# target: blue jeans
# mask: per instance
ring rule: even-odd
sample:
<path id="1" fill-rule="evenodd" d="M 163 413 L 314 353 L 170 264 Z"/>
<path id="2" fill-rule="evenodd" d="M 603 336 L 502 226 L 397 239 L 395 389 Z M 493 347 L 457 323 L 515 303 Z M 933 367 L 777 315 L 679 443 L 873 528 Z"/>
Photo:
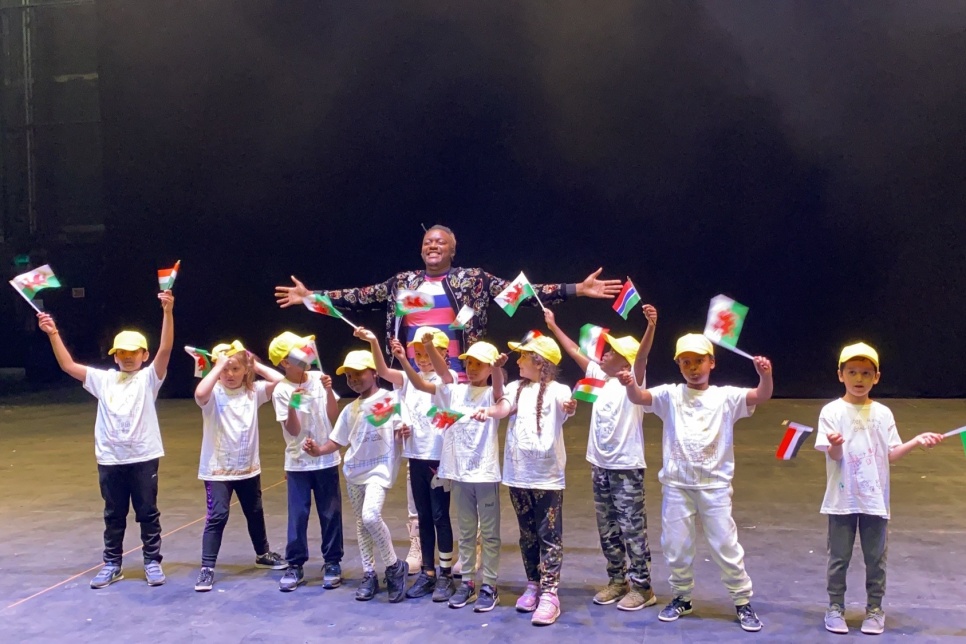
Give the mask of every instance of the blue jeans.
<path id="1" fill-rule="evenodd" d="M 339 466 L 309 471 L 286 471 L 288 496 L 288 542 L 286 547 L 285 558 L 290 565 L 302 566 L 309 558 L 307 532 L 313 492 L 320 524 L 322 540 L 321 551 L 325 563 L 340 563 L 343 555 L 342 502 L 339 473 Z"/>

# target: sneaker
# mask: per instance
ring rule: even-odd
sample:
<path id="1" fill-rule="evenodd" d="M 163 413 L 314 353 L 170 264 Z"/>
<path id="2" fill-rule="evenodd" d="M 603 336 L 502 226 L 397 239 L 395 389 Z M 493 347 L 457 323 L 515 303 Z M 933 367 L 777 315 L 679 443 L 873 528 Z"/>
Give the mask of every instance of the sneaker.
<path id="1" fill-rule="evenodd" d="M 600 605 L 609 605 L 615 603 L 627 594 L 629 590 L 629 586 L 627 582 L 619 582 L 611 580 L 608 586 L 596 593 L 593 599 L 594 603 Z"/>
<path id="2" fill-rule="evenodd" d="M 476 594 L 475 588 L 473 583 L 465 580 L 456 590 L 449 599 L 448 602 L 449 607 L 455 609 L 463 607 L 473 599 Z"/>
<path id="3" fill-rule="evenodd" d="M 410 539 L 410 548 L 406 557 L 406 561 L 408 565 L 409 574 L 415 574 L 420 571 L 422 567 L 421 546 L 417 519 L 410 519 L 407 523 Z"/>
<path id="4" fill-rule="evenodd" d="M 356 591 L 355 599 L 359 601 L 370 601 L 379 591 L 379 583 L 377 574 L 373 571 L 369 571 L 364 573 L 362 581 Z"/>
<path id="5" fill-rule="evenodd" d="M 560 615 L 560 606 L 558 597 L 555 593 L 548 592 L 540 594 L 539 603 L 531 619 L 532 625 L 552 625 Z"/>
<path id="6" fill-rule="evenodd" d="M 736 607 L 736 611 L 739 622 L 742 629 L 749 632 L 756 632 L 762 630 L 762 624 L 755 612 L 749 603 Z"/>
<path id="7" fill-rule="evenodd" d="M 885 620 L 885 615 L 881 607 L 867 607 L 866 616 L 861 625 L 861 632 L 865 634 L 881 634 L 884 632 Z"/>
<path id="8" fill-rule="evenodd" d="M 652 589 L 650 588 L 643 590 L 637 588 L 633 588 L 618 602 L 617 609 L 625 611 L 636 611 L 653 605 L 657 603 L 657 599 Z"/>
<path id="9" fill-rule="evenodd" d="M 91 579 L 90 586 L 93 589 L 98 589 L 106 587 L 115 582 L 123 579 L 122 569 L 120 565 L 110 564 L 105 564 L 94 578 Z"/>
<path id="10" fill-rule="evenodd" d="M 157 586 L 165 584 L 166 579 L 159 561 L 153 560 L 144 565 L 146 582 L 150 586 Z"/>
<path id="11" fill-rule="evenodd" d="M 692 611 L 692 601 L 685 601 L 682 597 L 678 596 L 673 598 L 671 602 L 664 607 L 658 616 L 660 621 L 669 622 L 675 621 L 681 616 L 690 614 Z"/>
<path id="12" fill-rule="evenodd" d="M 533 612 L 537 607 L 539 596 L 539 588 L 537 582 L 528 582 L 527 586 L 523 594 L 517 601 L 515 607 L 518 612 Z"/>
<path id="13" fill-rule="evenodd" d="M 211 590 L 213 586 L 214 574 L 214 569 L 210 567 L 201 567 L 197 580 L 194 587 L 194 590 L 200 592 L 206 592 Z"/>
<path id="14" fill-rule="evenodd" d="M 499 604 L 499 595 L 497 589 L 489 584 L 483 584 L 480 590 L 479 595 L 474 605 L 474 612 L 480 613 L 485 612 L 489 612 Z"/>
<path id="15" fill-rule="evenodd" d="M 299 585 L 305 583 L 303 568 L 301 565 L 289 565 L 279 583 L 279 590 L 283 592 L 290 592 L 296 590 Z"/>
<path id="16" fill-rule="evenodd" d="M 839 604 L 832 603 L 828 608 L 826 612 L 824 621 L 826 630 L 833 633 L 842 634 L 847 634 L 849 630 L 844 617 L 844 608 Z"/>
<path id="17" fill-rule="evenodd" d="M 433 592 L 436 582 L 435 576 L 431 576 L 425 571 L 420 571 L 418 576 L 414 582 L 406 592 L 406 597 L 414 599 L 420 598 Z"/>
<path id="18" fill-rule="evenodd" d="M 452 575 L 440 573 L 437 577 L 432 597 L 432 602 L 446 602 L 455 593 L 455 587 Z"/>
<path id="19" fill-rule="evenodd" d="M 255 566 L 258 568 L 264 568 L 276 570 L 284 570 L 288 568 L 288 564 L 284 558 L 277 553 L 269 551 L 269 552 L 257 556 L 255 560 Z"/>
<path id="20" fill-rule="evenodd" d="M 340 564 L 336 562 L 331 563 L 326 563 L 323 568 L 323 588 L 328 589 L 335 589 L 342 585 L 342 573 Z"/>
<path id="21" fill-rule="evenodd" d="M 397 560 L 396 564 L 386 568 L 386 582 L 390 603 L 398 603 L 402 601 L 406 598 L 406 580 L 408 573 L 408 563 L 404 560 Z"/>

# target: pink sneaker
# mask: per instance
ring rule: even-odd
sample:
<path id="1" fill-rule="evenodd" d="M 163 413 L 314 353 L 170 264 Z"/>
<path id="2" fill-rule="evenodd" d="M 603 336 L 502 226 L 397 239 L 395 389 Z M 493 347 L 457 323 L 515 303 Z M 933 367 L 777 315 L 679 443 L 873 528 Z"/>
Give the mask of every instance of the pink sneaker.
<path id="1" fill-rule="evenodd" d="M 553 593 L 547 592 L 540 595 L 539 604 L 531 619 L 532 625 L 551 625 L 556 621 L 560 614 L 560 606 L 558 596 Z"/>
<path id="2" fill-rule="evenodd" d="M 533 612 L 537 607 L 539 592 L 539 585 L 535 582 L 528 582 L 525 592 L 516 602 L 516 610 L 519 612 Z"/>

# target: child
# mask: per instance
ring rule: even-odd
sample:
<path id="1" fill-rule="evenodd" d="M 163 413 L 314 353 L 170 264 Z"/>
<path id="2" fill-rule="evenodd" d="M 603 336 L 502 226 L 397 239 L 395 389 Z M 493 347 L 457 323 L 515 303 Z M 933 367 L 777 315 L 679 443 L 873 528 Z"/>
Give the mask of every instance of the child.
<path id="1" fill-rule="evenodd" d="M 248 524 L 248 531 L 256 554 L 255 567 L 279 570 L 287 568 L 285 559 L 270 549 L 265 523 L 261 495 L 259 449 L 258 407 L 269 401 L 281 374 L 262 365 L 237 340 L 230 344 L 218 344 L 210 352 L 215 365 L 196 387 L 194 399 L 202 410 L 203 432 L 198 478 L 204 482 L 207 506 L 206 522 L 203 534 L 201 567 L 194 589 L 199 592 L 211 591 L 214 580 L 214 570 L 225 527 L 228 521 L 232 494 L 236 494 Z M 255 382 L 255 374 L 267 379 Z"/>
<path id="2" fill-rule="evenodd" d="M 405 583 L 409 568 L 404 560 L 398 559 L 394 551 L 390 532 L 381 515 L 387 490 L 393 485 L 398 469 L 399 455 L 398 440 L 409 435 L 408 412 L 397 400 L 396 395 L 377 386 L 376 366 L 371 352 L 356 350 L 349 352 L 336 374 L 346 376 L 348 386 L 360 396 L 341 411 L 333 429 L 324 443 L 306 437 L 302 447 L 309 455 L 317 457 L 333 453 L 347 445 L 343 466 L 349 500 L 356 519 L 356 531 L 365 575 L 354 597 L 361 602 L 371 600 L 379 589 L 375 568 L 374 548 L 378 549 L 384 565 L 390 604 L 405 600 Z"/>
<path id="3" fill-rule="evenodd" d="M 150 356 L 145 337 L 137 331 L 121 331 L 115 338 L 110 352 L 119 370 L 102 370 L 76 363 L 64 343 L 52 317 L 46 313 L 38 313 L 39 328 L 48 335 L 56 360 L 63 371 L 83 383 L 84 388 L 99 400 L 94 431 L 96 457 L 101 495 L 105 502 L 104 565 L 90 583 L 91 589 L 103 588 L 123 578 L 122 569 L 123 542 L 129 505 L 134 508 L 136 521 L 140 524 L 145 577 L 148 585 L 157 586 L 166 583 L 162 567 L 160 513 L 157 506 L 159 460 L 164 454 L 155 405 L 156 398 L 164 380 L 173 344 L 174 331 L 173 314 L 174 298 L 169 290 L 158 294 L 163 311 L 160 343 L 154 361 L 149 369 L 141 369 Z"/>
<path id="4" fill-rule="evenodd" d="M 657 600 L 652 588 L 649 568 L 651 558 L 648 544 L 644 481 L 645 467 L 642 427 L 643 408 L 630 402 L 625 389 L 616 377 L 619 373 L 633 370 L 634 381 L 643 387 L 647 356 L 653 339 L 658 314 L 653 306 L 645 305 L 643 309 L 648 324 L 643 341 L 639 342 L 630 336 L 619 338 L 604 333 L 604 338 L 611 348 L 604 352 L 599 364 L 580 352 L 579 347 L 556 325 L 554 314 L 549 310 L 544 311 L 546 322 L 565 350 L 585 373 L 586 378 L 604 381 L 593 404 L 586 458 L 592 465 L 592 484 L 600 542 L 607 564 L 609 584 L 595 595 L 593 601 L 601 606 L 616 603 L 619 610 L 634 611 L 656 604 Z M 639 353 L 643 357 L 640 365 L 634 364 Z M 630 563 L 630 586 L 628 582 L 628 559 Z"/>
<path id="5" fill-rule="evenodd" d="M 516 603 L 517 612 L 533 612 L 531 622 L 535 625 L 549 625 L 555 622 L 561 611 L 557 593 L 562 562 L 562 510 L 566 457 L 562 431 L 565 420 L 574 414 L 577 405 L 568 387 L 554 380 L 561 357 L 559 346 L 549 337 L 533 331 L 523 343 L 509 342 L 510 350 L 519 351 L 520 380 L 511 383 L 495 406 L 478 414 L 478 418 L 503 418 L 510 415 L 505 444 L 503 484 L 509 487 L 510 498 L 519 523 L 521 552 L 528 582 L 525 592 Z"/>
<path id="6" fill-rule="evenodd" d="M 288 541 L 285 554 L 288 568 L 280 581 L 280 591 L 293 592 L 304 580 L 303 566 L 309 557 L 307 532 L 313 492 L 321 528 L 323 566 L 323 588 L 334 589 L 341 585 L 342 577 L 340 564 L 343 555 L 342 502 L 338 466 L 342 462 L 338 452 L 314 458 L 301 449 L 306 437 L 322 444 L 326 441 L 339 412 L 337 395 L 333 391 L 331 377 L 318 371 L 309 371 L 314 354 L 314 336 L 301 337 L 287 331 L 272 340 L 269 349 L 269 360 L 282 369 L 286 378 L 278 383 L 272 396 L 277 420 L 281 423 L 285 442 L 285 467 L 288 495 Z M 292 394 L 298 394 L 294 404 Z"/>
<path id="7" fill-rule="evenodd" d="M 433 405 L 432 397 L 443 373 L 451 382 L 457 379 L 455 372 L 449 371 L 444 359 L 435 349 L 446 351 L 450 341 L 443 332 L 431 327 L 420 327 L 411 344 L 419 371 L 415 371 L 407 359 L 402 344 L 393 338 L 391 346 L 394 356 L 399 359 L 403 370 L 390 369 L 386 364 L 375 334 L 363 328 L 356 329 L 355 335 L 370 343 L 379 376 L 393 384 L 412 421 L 412 435 L 403 444 L 403 456 L 409 459 L 409 481 L 419 520 L 418 525 L 421 549 L 421 572 L 405 594 L 409 598 L 419 598 L 431 593 L 433 602 L 446 602 L 455 591 L 452 573 L 454 540 L 450 517 L 450 492 L 448 483 L 443 483 L 437 475 L 442 447 L 442 434 L 426 414 Z M 435 569 L 437 541 L 439 552 L 439 575 Z M 430 355 L 430 351 L 438 357 L 439 373 Z"/>
<path id="8" fill-rule="evenodd" d="M 828 554 L 827 585 L 829 604 L 825 617 L 826 630 L 835 633 L 848 633 L 844 616 L 846 577 L 857 531 L 865 560 L 867 597 L 866 614 L 860 630 L 867 634 L 880 634 L 884 631 L 885 615 L 881 607 L 886 580 L 887 527 L 890 514 L 890 463 L 904 456 L 917 446 L 932 447 L 943 440 L 943 435 L 929 432 L 920 434 L 906 443 L 901 442 L 892 413 L 887 407 L 870 399 L 870 391 L 879 380 L 879 358 L 875 349 L 862 342 L 844 347 L 838 361 L 838 377 L 845 387 L 845 396 L 824 406 L 821 410 L 815 448 L 826 452 L 827 486 L 821 513 L 828 515 Z"/>
<path id="9" fill-rule="evenodd" d="M 688 334 L 678 339 L 674 356 L 686 384 L 666 385 L 644 390 L 638 387 L 628 372 L 621 376 L 631 401 L 645 406 L 643 411 L 656 414 L 663 422 L 663 466 L 658 476 L 663 486 L 661 545 L 671 572 L 669 580 L 674 595 L 672 600 L 659 614 L 660 621 L 672 621 L 692 612 L 693 564 L 695 553 L 695 520 L 700 519 L 714 559 L 722 571 L 721 576 L 735 604 L 739 624 L 746 631 L 759 631 L 763 626 L 751 606 L 752 582 L 744 567 L 744 552 L 737 539 L 737 529 L 732 516 L 732 482 L 734 470 L 733 428 L 735 422 L 752 414 L 756 405 L 771 399 L 773 387 L 771 362 L 765 357 L 754 357 L 753 362 L 760 379 L 756 389 L 709 386 L 709 378 L 715 364 L 712 344 L 704 335 Z"/>

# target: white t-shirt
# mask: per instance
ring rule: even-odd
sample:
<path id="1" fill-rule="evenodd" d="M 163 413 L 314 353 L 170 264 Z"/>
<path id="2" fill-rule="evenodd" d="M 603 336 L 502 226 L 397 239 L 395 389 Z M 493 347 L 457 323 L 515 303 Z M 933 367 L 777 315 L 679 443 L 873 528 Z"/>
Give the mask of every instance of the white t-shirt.
<path id="1" fill-rule="evenodd" d="M 276 384 L 272 397 L 276 418 L 282 425 L 282 434 L 286 444 L 284 467 L 285 471 L 312 471 L 340 465 L 341 457 L 338 451 L 318 457 L 311 456 L 301 448 L 305 439 L 311 438 L 320 445 L 326 442 L 332 430 L 332 425 L 326 412 L 327 393 L 321 382 L 322 372 L 312 371 L 307 373 L 307 380 L 299 385 L 285 379 Z M 292 436 L 283 425 L 293 411 L 289 406 L 293 392 L 299 387 L 309 399 L 309 410 L 297 412 L 301 430 L 298 436 Z"/>
<path id="2" fill-rule="evenodd" d="M 400 449 L 393 433 L 403 424 L 410 424 L 405 405 L 401 405 L 401 415 L 393 416 L 390 420 L 378 427 L 371 424 L 367 419 L 373 405 L 379 403 L 394 405 L 398 400 L 396 392 L 390 392 L 380 388 L 369 398 L 355 400 L 342 410 L 328 439 L 348 448 L 343 459 L 343 471 L 347 482 L 357 485 L 375 483 L 387 489 L 393 485 L 398 469 Z"/>
<path id="3" fill-rule="evenodd" d="M 152 364 L 134 373 L 127 373 L 114 370 L 104 370 L 88 367 L 83 387 L 98 399 L 95 427 L 95 454 L 97 463 L 103 465 L 116 465 L 148 461 L 164 455 L 155 402 L 164 378 L 158 378 Z"/>
<path id="4" fill-rule="evenodd" d="M 256 381 L 252 392 L 243 386 L 235 389 L 226 389 L 221 382 L 216 382 L 207 403 L 201 406 L 203 422 L 203 435 L 198 476 L 200 480 L 215 481 L 240 480 L 260 475 L 258 408 L 268 401 L 267 381 Z"/>
<path id="5" fill-rule="evenodd" d="M 403 407 L 407 408 L 408 414 L 412 421 L 412 433 L 409 438 L 405 439 L 402 446 L 402 455 L 407 458 L 426 460 L 440 460 L 443 440 L 442 433 L 432 423 L 432 419 L 427 416 L 427 412 L 434 405 L 432 394 L 418 390 L 411 382 L 405 372 L 401 372 L 403 379 L 402 385 L 397 388 Z M 439 386 L 441 382 L 439 375 L 434 373 L 419 373 L 426 382 Z M 458 381 L 457 373 L 450 371 L 454 382 Z"/>
<path id="6" fill-rule="evenodd" d="M 585 377 L 606 381 L 593 405 L 586 458 L 592 464 L 605 469 L 618 470 L 638 469 L 645 468 L 644 447 L 642 428 L 644 411 L 642 406 L 634 404 L 628 399 L 626 389 L 616 377 L 607 376 L 597 363 L 589 362 Z"/>
<path id="7" fill-rule="evenodd" d="M 658 476 L 662 484 L 682 488 L 700 489 L 730 487 L 734 474 L 733 430 L 735 421 L 752 415 L 755 408 L 746 404 L 747 388 L 710 386 L 705 390 L 690 389 L 684 384 L 658 386 L 648 390 L 652 396 L 652 405 L 644 408 L 644 412 L 653 413 L 663 420 L 663 466 Z"/>
<path id="8" fill-rule="evenodd" d="M 835 461 L 826 454 L 827 486 L 821 510 L 822 514 L 867 514 L 890 519 L 890 472 L 889 451 L 902 443 L 891 411 L 884 405 L 873 401 L 865 405 L 852 405 L 839 398 L 827 405 L 821 410 L 815 448 L 826 452 L 830 445 L 827 437 L 829 433 L 840 433 L 844 439 L 842 461 Z"/>
<path id="9" fill-rule="evenodd" d="M 540 383 L 530 383 L 522 389 L 516 411 L 510 415 L 505 443 L 503 485 L 530 489 L 559 490 L 565 489 L 565 475 L 566 455 L 563 433 L 563 425 L 568 416 L 560 406 L 572 397 L 569 387 L 553 380 L 547 386 L 543 400 L 541 423 L 541 434 L 537 434 L 536 406 Z M 513 404 L 523 381 L 515 381 L 505 388 L 504 397 Z"/>
<path id="10" fill-rule="evenodd" d="M 438 406 L 464 414 L 462 418 L 448 428 L 442 431 L 443 441 L 438 478 L 468 483 L 501 483 L 498 430 L 499 420 L 490 418 L 483 422 L 474 420 L 469 416 L 481 407 L 489 407 L 494 404 L 492 386 L 478 387 L 467 384 L 451 384 L 439 386 L 434 400 Z"/>

